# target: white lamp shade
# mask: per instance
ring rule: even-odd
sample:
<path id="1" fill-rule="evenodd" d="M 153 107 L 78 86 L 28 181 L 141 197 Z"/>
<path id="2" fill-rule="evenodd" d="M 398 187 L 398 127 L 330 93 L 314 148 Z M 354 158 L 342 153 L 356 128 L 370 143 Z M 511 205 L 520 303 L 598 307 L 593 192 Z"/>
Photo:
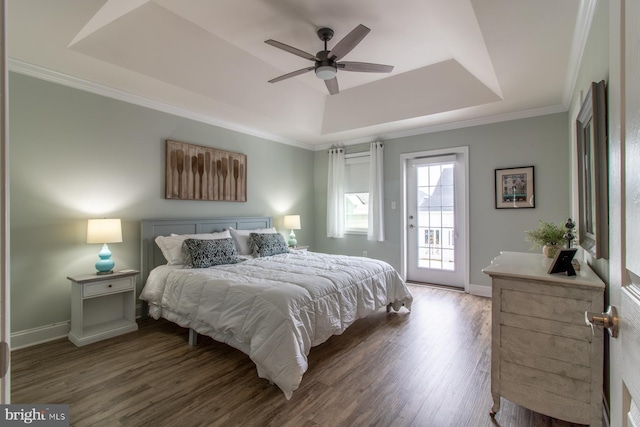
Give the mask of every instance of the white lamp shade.
<path id="1" fill-rule="evenodd" d="M 121 219 L 89 219 L 87 227 L 87 244 L 100 243 L 102 244 L 107 243 L 113 243 L 122 242 Z"/>
<path id="2" fill-rule="evenodd" d="M 296 230 L 301 229 L 300 216 L 301 215 L 286 215 L 284 218 L 284 228 L 289 229 Z"/>

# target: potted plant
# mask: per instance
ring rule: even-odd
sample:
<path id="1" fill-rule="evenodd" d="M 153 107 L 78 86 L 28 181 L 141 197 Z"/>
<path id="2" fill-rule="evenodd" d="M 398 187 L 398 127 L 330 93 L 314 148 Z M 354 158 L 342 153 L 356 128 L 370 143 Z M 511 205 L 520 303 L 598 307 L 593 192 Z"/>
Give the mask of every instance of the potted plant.
<path id="1" fill-rule="evenodd" d="M 564 237 L 566 230 L 565 232 L 564 224 L 558 225 L 549 222 L 539 221 L 537 229 L 525 231 L 526 235 L 526 239 L 534 244 L 532 249 L 542 247 L 544 254 L 552 259 L 565 241 Z"/>

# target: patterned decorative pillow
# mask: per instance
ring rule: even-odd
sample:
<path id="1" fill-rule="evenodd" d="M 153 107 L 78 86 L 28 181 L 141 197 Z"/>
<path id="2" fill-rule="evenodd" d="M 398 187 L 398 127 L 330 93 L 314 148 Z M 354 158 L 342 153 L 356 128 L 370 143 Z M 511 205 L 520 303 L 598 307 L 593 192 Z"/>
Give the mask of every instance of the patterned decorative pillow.
<path id="1" fill-rule="evenodd" d="M 250 240 L 254 255 L 260 257 L 270 256 L 289 252 L 288 246 L 282 234 L 278 233 L 260 234 L 262 233 L 249 233 Z"/>
<path id="2" fill-rule="evenodd" d="M 189 261 L 184 259 L 183 242 L 188 238 L 203 240 L 212 240 L 232 237 L 228 231 L 224 231 L 222 232 L 217 232 L 201 234 L 185 234 L 181 235 L 173 234 L 169 236 L 160 236 L 156 237 L 155 241 L 162 252 L 166 260 L 168 265 L 187 265 Z"/>
<path id="3" fill-rule="evenodd" d="M 263 234 L 270 233 L 277 233 L 276 227 L 258 229 L 248 230 L 237 230 L 229 226 L 228 230 L 235 243 L 237 251 L 239 255 L 251 255 L 253 252 L 250 240 L 249 233 L 259 233 Z"/>
<path id="4" fill-rule="evenodd" d="M 235 249 L 232 238 L 226 238 L 224 239 L 209 240 L 189 239 L 184 240 L 183 244 L 184 258 L 188 261 L 184 265 L 189 268 L 205 268 L 217 265 L 238 263 L 240 260 Z"/>

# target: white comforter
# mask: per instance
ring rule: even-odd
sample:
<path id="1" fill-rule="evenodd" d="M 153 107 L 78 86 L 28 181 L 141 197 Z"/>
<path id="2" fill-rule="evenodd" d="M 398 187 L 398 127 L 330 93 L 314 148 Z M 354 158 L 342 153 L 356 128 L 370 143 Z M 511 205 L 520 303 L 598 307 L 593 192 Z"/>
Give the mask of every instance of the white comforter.
<path id="1" fill-rule="evenodd" d="M 157 319 L 162 317 L 233 346 L 248 354 L 257 366 L 258 375 L 277 384 L 289 399 L 297 388 L 307 368 L 307 356 L 311 347 L 322 343 L 332 335 L 341 333 L 356 320 L 392 303 L 396 311 L 403 305 L 410 310 L 413 297 L 397 273 L 389 264 L 375 259 L 322 254 L 310 252 L 292 251 L 292 253 L 248 260 L 239 264 L 218 266 L 205 269 L 185 269 L 174 266 L 160 266 L 151 272 L 140 297 L 150 303 L 150 315 Z"/>

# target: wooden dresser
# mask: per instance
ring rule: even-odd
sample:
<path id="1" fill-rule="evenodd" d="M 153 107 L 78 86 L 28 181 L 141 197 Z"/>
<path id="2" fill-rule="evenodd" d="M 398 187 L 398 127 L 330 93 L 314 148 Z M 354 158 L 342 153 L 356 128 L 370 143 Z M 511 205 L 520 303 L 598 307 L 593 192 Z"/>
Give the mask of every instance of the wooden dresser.
<path id="1" fill-rule="evenodd" d="M 567 276 L 563 273 L 551 275 L 547 273 L 552 260 L 541 254 L 509 252 L 503 252 L 482 271 L 492 277 L 492 330 L 491 391 L 494 403 L 491 413 L 493 417 L 499 410 L 501 397 L 539 413 L 570 422 L 601 426 L 602 414 L 603 360 L 603 329 L 595 328 L 595 335 L 585 321 L 585 311 L 601 313 L 604 307 L 603 299 L 605 284 L 588 266 L 582 265 L 576 276 Z"/>

